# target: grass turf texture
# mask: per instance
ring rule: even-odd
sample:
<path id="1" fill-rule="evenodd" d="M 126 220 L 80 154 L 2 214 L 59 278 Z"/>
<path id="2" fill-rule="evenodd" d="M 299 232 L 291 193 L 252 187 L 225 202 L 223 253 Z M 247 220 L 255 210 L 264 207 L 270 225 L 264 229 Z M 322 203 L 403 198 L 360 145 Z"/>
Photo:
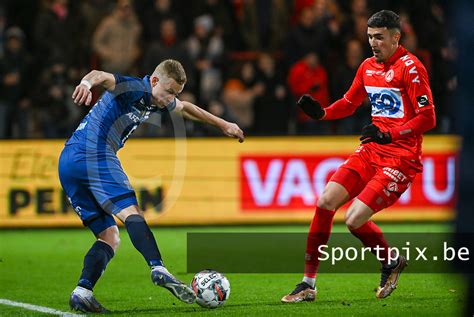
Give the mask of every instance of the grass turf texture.
<path id="1" fill-rule="evenodd" d="M 379 280 L 379 274 L 320 274 L 317 283 L 319 292 L 316 303 L 280 304 L 280 298 L 291 290 L 301 279 L 302 274 L 227 274 L 231 284 L 231 297 L 224 307 L 214 310 L 207 310 L 198 306 L 181 303 L 165 290 L 155 286 L 151 283 L 148 269 L 142 257 L 133 247 L 125 231 L 121 228 L 122 244 L 95 289 L 95 294 L 99 301 L 117 315 L 152 316 L 187 315 L 266 316 L 299 316 L 303 315 L 326 316 L 392 316 L 409 314 L 413 316 L 461 316 L 466 287 L 459 276 L 451 274 L 402 274 L 398 289 L 388 299 L 376 300 L 374 292 Z M 78 279 L 84 254 L 93 242 L 93 236 L 87 229 L 67 230 L 16 230 L 0 232 L 0 298 L 43 306 L 68 312 L 68 298 Z M 253 227 L 224 227 L 158 228 L 153 229 L 168 268 L 184 281 L 190 282 L 193 274 L 185 274 L 186 232 L 307 232 L 307 226 L 257 226 Z M 382 229 L 387 232 L 443 232 L 449 230 L 449 226 L 441 224 L 382 224 Z M 39 316 L 44 314 L 0 304 L 0 316 Z M 334 232 L 342 232 L 347 229 L 341 225 L 335 225 Z"/>

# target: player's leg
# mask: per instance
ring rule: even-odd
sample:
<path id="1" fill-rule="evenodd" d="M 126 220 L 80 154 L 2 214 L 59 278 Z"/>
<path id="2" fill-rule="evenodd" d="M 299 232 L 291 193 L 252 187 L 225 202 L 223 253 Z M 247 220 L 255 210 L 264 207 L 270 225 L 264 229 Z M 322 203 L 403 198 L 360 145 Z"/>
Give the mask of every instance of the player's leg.
<path id="1" fill-rule="evenodd" d="M 159 249 L 153 234 L 143 217 L 143 213 L 137 205 L 131 205 L 118 212 L 116 216 L 124 223 L 133 245 L 140 252 L 151 269 L 151 277 L 154 284 L 161 286 L 167 289 L 175 296 L 182 301 L 188 303 L 193 303 L 195 300 L 195 295 L 193 291 L 189 286 L 175 278 L 166 268 L 163 263 Z"/>
<path id="2" fill-rule="evenodd" d="M 108 263 L 113 256 L 114 250 L 118 245 L 118 232 L 115 221 L 112 216 L 105 214 L 101 208 L 93 198 L 93 196 L 88 187 L 86 162 L 81 149 L 74 145 L 70 145 L 65 147 L 61 154 L 58 164 L 60 182 L 74 209 L 85 225 L 88 226 L 99 240 L 95 241 L 87 253 L 84 259 L 84 264 L 81 276 L 77 285 L 70 297 L 69 302 L 71 309 L 79 310 L 85 312 L 107 312 L 108 310 L 98 303 L 93 294 L 93 288 Z"/>
<path id="3" fill-rule="evenodd" d="M 319 246 L 327 244 L 332 228 L 333 219 L 337 209 L 349 200 L 350 197 L 348 192 L 344 186 L 336 182 L 330 181 L 318 200 L 317 205 L 310 227 L 308 236 L 305 257 L 305 268 L 303 281 L 314 287 L 317 270 L 319 266 L 319 252 L 317 251 Z"/>
<path id="4" fill-rule="evenodd" d="M 339 208 L 353 197 L 357 195 L 363 187 L 363 181 L 357 172 L 347 168 L 339 168 L 328 183 L 325 189 L 318 200 L 316 210 L 310 228 L 308 235 L 305 257 L 305 270 L 302 282 L 298 284 L 292 292 L 281 299 L 282 302 L 289 303 L 304 301 L 311 301 L 315 300 L 316 294 L 316 275 L 319 265 L 319 255 L 318 248 L 322 245 L 326 245 L 329 239 L 332 228 L 333 219 L 337 209 Z"/>
<path id="5" fill-rule="evenodd" d="M 90 164 L 95 164 L 96 170 L 89 171 L 88 177 L 94 179 L 90 183 L 91 192 L 100 205 L 108 214 L 112 214 L 116 216 L 124 223 L 133 245 L 142 255 L 152 271 L 152 279 L 155 284 L 162 286 L 168 289 L 179 299 L 187 303 L 193 303 L 195 300 L 195 295 L 191 288 L 178 280 L 165 269 L 160 252 L 154 236 L 144 218 L 142 210 L 138 207 L 138 203 L 133 189 L 130 185 L 128 178 L 124 172 L 118 159 L 113 153 L 106 153 L 106 159 L 90 162 Z"/>
<path id="6" fill-rule="evenodd" d="M 389 254 L 389 246 L 385 239 L 381 230 L 374 222 L 369 220 L 375 212 L 375 211 L 365 203 L 357 198 L 356 197 L 348 209 L 345 216 L 345 223 L 352 234 L 358 238 L 366 247 L 370 247 L 372 252 L 378 257 L 383 265 L 387 265 L 394 264 L 389 262 L 390 259 Z M 376 196 L 376 193 L 370 189 L 366 189 L 358 196 L 362 196 L 369 201 L 378 199 L 371 199 L 369 195 Z"/>
<path id="7" fill-rule="evenodd" d="M 134 246 L 142 255 L 150 268 L 153 268 L 157 266 L 163 266 L 162 257 L 154 236 L 144 218 L 143 213 L 137 205 L 132 201 L 132 205 L 124 208 L 115 215 L 124 223 L 131 241 Z"/>
<path id="8" fill-rule="evenodd" d="M 378 257 L 382 264 L 380 284 L 376 294 L 376 298 L 384 298 L 390 295 L 397 286 L 400 274 L 407 265 L 406 259 L 401 255 L 396 259 L 391 259 L 391 255 L 389 250 L 389 246 L 380 228 L 370 219 L 373 214 L 393 204 L 408 186 L 408 183 L 404 183 L 397 184 L 396 191 L 390 191 L 385 188 L 380 180 L 380 176 L 376 175 L 373 181 L 370 181 L 367 186 L 354 201 L 349 208 L 346 214 L 346 223 L 351 233 L 361 240 L 365 247 L 370 247 L 373 253 Z"/>
<path id="9" fill-rule="evenodd" d="M 107 265 L 114 255 L 120 243 L 118 228 L 113 218 L 109 215 L 104 215 L 89 222 L 87 225 L 93 232 L 97 239 L 84 257 L 83 267 L 82 272 L 77 285 L 71 294 L 69 302 L 71 309 L 78 310 L 84 312 L 97 312 L 101 313 L 108 312 L 95 298 L 93 294 L 93 289 L 99 279 L 105 270 Z"/>

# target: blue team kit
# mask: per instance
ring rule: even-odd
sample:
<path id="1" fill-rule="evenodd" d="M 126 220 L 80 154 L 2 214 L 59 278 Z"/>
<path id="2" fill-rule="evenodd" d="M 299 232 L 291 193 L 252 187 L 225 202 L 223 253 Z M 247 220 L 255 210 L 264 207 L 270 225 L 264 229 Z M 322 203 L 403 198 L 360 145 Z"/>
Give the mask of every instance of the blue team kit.
<path id="1" fill-rule="evenodd" d="M 153 113 L 171 111 L 176 107 L 176 100 L 163 109 L 151 104 L 151 90 L 150 79 L 148 75 L 142 79 L 138 78 L 114 75 L 116 83 L 114 91 L 106 91 L 82 121 L 66 144 L 60 156 L 58 165 L 60 182 L 74 209 L 83 222 L 87 226 L 96 234 L 111 226 L 116 224 L 111 214 L 116 214 L 125 208 L 137 204 L 137 200 L 133 189 L 116 155 L 117 151 L 122 147 L 133 131 Z"/>

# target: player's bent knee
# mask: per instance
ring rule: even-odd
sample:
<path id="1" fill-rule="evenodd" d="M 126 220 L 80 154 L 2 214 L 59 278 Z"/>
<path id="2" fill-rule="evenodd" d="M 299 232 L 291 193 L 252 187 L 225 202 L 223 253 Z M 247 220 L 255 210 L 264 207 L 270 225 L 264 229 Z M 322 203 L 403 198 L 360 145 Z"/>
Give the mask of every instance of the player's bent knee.
<path id="1" fill-rule="evenodd" d="M 335 211 L 340 208 L 343 204 L 349 200 L 349 195 L 346 189 L 341 185 L 334 182 L 329 182 L 321 195 L 318 199 L 317 206 L 323 209 Z"/>
<path id="2" fill-rule="evenodd" d="M 355 217 L 349 217 L 345 219 L 345 223 L 348 228 L 350 231 L 355 230 L 362 226 L 364 224 L 360 222 L 362 221 L 357 220 Z"/>
<path id="3" fill-rule="evenodd" d="M 355 230 L 359 228 L 370 219 L 370 217 L 368 218 L 363 214 L 362 213 L 358 213 L 354 211 L 352 213 L 350 209 L 346 212 L 345 219 L 345 223 L 349 230 Z"/>
<path id="4" fill-rule="evenodd" d="M 109 245 L 111 246 L 114 251 L 115 252 L 118 248 L 120 244 L 120 240 L 119 231 L 117 226 L 113 226 L 106 229 L 97 236 L 97 238 L 105 242 Z"/>
<path id="5" fill-rule="evenodd" d="M 142 210 L 137 206 L 133 205 L 134 206 L 130 206 L 122 210 L 118 213 L 116 215 L 124 224 L 126 220 L 129 216 L 134 215 L 139 215 L 143 217 L 144 217 L 144 214 Z"/>
<path id="6" fill-rule="evenodd" d="M 320 196 L 317 202 L 317 206 L 320 208 L 327 210 L 331 210 L 335 211 L 336 210 L 341 206 L 329 195 L 322 194 L 324 195 Z"/>

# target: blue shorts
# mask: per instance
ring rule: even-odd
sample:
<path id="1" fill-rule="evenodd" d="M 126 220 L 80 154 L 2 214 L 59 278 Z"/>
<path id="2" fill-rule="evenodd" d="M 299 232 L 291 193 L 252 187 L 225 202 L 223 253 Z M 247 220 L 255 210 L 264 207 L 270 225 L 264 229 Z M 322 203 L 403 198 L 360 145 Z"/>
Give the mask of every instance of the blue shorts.
<path id="1" fill-rule="evenodd" d="M 71 144 L 65 146 L 60 156 L 58 166 L 60 182 L 74 209 L 81 219 L 84 225 L 89 227 L 95 235 L 116 224 L 113 216 L 125 208 L 134 205 L 138 205 L 134 190 L 131 186 L 127 177 L 122 168 L 117 156 L 111 151 L 102 151 L 97 154 L 97 151 L 87 150 L 82 144 Z"/>

